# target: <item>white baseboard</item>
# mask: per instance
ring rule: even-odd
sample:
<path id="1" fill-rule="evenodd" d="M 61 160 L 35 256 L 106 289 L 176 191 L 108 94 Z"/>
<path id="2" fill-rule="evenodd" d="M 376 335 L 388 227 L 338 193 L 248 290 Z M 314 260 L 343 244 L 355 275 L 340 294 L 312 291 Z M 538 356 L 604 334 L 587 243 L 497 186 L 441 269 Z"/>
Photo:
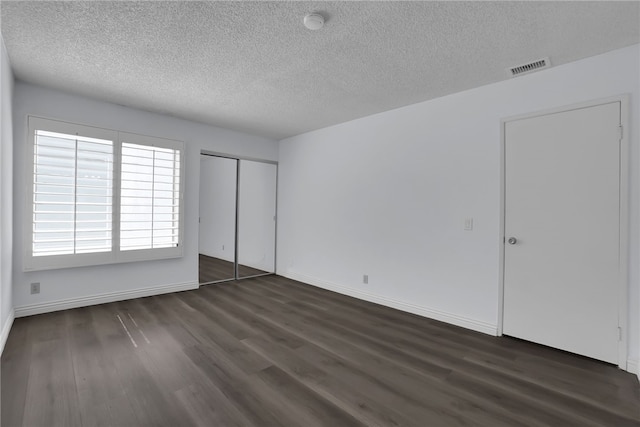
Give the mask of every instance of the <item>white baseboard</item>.
<path id="1" fill-rule="evenodd" d="M 10 312 L 8 317 L 2 326 L 2 329 L 0 337 L 0 356 L 3 351 L 9 335 L 13 322 L 15 318 L 15 312 L 13 308 Z"/>
<path id="2" fill-rule="evenodd" d="M 639 361 L 636 359 L 628 359 L 627 362 L 627 372 L 629 372 L 637 375 L 640 377 L 639 365 Z"/>
<path id="3" fill-rule="evenodd" d="M 302 274 L 291 270 L 287 270 L 276 273 L 285 277 L 318 287 L 357 298 L 421 316 L 433 319 L 490 335 L 497 336 L 497 325 L 472 319 L 455 314 L 449 313 L 443 311 L 415 305 L 364 292 Z"/>
<path id="4" fill-rule="evenodd" d="M 197 289 L 200 284 L 195 283 L 184 283 L 149 287 L 132 290 L 107 293 L 89 296 L 55 301 L 43 303 L 27 305 L 15 308 L 15 318 L 63 310 L 106 303 L 169 293 Z"/>

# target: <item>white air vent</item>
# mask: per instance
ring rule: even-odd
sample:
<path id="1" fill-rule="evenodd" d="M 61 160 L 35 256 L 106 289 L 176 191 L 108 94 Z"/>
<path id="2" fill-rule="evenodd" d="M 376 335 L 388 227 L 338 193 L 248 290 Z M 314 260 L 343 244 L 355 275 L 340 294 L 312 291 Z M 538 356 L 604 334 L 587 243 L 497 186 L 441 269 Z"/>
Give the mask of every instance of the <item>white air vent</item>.
<path id="1" fill-rule="evenodd" d="M 513 77 L 521 75 L 526 74 L 546 68 L 550 67 L 550 61 L 548 57 L 547 57 L 529 63 L 509 68 L 508 71 L 509 76 Z"/>

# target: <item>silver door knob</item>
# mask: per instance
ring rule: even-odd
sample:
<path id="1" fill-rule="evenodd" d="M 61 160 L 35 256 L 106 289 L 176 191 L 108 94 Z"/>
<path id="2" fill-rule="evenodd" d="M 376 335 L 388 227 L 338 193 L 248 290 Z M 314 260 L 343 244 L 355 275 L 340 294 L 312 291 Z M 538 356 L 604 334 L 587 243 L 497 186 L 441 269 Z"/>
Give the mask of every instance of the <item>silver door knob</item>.
<path id="1" fill-rule="evenodd" d="M 508 239 L 508 243 L 512 245 L 513 245 L 517 243 L 517 239 L 515 237 L 511 237 Z"/>

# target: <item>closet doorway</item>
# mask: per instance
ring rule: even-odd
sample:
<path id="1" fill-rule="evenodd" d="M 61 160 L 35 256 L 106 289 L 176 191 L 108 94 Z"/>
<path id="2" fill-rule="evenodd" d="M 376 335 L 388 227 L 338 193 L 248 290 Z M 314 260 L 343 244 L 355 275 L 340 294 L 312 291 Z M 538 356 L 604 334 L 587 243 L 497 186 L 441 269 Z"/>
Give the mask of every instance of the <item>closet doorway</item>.
<path id="1" fill-rule="evenodd" d="M 200 157 L 200 213 L 199 236 L 199 284 L 208 284 L 266 275 L 275 273 L 277 163 L 273 162 L 228 157 L 223 155 L 203 152 Z"/>

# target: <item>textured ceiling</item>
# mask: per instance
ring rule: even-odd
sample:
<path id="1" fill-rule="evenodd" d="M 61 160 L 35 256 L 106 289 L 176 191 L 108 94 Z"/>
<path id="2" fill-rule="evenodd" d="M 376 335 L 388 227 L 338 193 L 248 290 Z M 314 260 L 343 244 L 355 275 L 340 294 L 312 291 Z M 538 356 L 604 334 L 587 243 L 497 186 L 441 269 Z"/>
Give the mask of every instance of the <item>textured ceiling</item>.
<path id="1" fill-rule="evenodd" d="M 130 106 L 271 137 L 278 139 L 383 111 L 506 79 L 505 68 L 547 56 L 554 66 L 640 42 L 640 2 L 222 2 L 19 2 L 1 1 L 1 29 L 17 79 Z M 316 11 L 326 16 L 325 28 L 312 33 L 301 24 L 304 14 Z"/>

